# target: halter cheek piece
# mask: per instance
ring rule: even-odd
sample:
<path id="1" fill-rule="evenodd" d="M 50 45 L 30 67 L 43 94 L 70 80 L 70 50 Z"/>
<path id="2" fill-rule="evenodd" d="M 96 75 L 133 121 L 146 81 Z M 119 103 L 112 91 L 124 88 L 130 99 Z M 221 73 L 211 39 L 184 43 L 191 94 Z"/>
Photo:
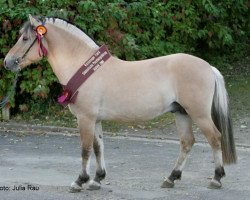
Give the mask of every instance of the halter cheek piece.
<path id="1" fill-rule="evenodd" d="M 22 57 L 16 58 L 18 59 L 14 62 L 17 64 L 19 64 L 19 60 L 20 58 L 23 59 L 27 54 L 37 40 L 38 44 L 38 53 L 40 57 L 47 56 L 47 50 L 43 44 L 42 45 L 42 40 L 43 36 L 47 33 L 47 30 L 45 26 L 44 27 L 45 22 L 42 23 L 42 24 L 36 27 L 34 31 L 36 32 L 36 38 L 34 39 L 32 43 L 29 47 L 25 52 Z"/>

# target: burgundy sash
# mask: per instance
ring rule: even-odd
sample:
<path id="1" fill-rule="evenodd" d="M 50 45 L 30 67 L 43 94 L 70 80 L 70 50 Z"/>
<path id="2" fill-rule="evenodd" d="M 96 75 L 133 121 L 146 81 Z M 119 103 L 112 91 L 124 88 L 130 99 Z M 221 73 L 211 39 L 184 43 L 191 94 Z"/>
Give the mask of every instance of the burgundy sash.
<path id="1" fill-rule="evenodd" d="M 76 99 L 78 93 L 78 89 L 93 73 L 111 57 L 111 55 L 105 45 L 103 45 L 82 65 L 80 68 L 72 77 L 68 82 L 67 85 L 63 86 L 63 93 L 58 99 L 58 103 L 64 106 L 66 106 L 70 103 L 74 103 Z"/>

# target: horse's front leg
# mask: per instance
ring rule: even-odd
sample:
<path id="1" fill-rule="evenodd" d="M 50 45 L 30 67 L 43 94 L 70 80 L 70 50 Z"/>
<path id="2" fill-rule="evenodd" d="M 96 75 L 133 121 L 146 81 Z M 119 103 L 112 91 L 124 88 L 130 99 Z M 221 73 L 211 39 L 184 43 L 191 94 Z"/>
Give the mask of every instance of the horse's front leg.
<path id="1" fill-rule="evenodd" d="M 106 174 L 105 163 L 104 158 L 104 154 L 103 135 L 101 122 L 97 122 L 95 126 L 95 135 L 93 145 L 94 151 L 96 158 L 96 165 L 97 165 L 95 177 L 93 180 L 91 180 L 88 186 L 88 189 L 91 190 L 97 190 L 101 188 L 101 180 L 103 180 L 105 178 Z"/>
<path id="2" fill-rule="evenodd" d="M 87 182 L 88 182 L 90 178 L 89 175 L 89 166 L 90 158 L 92 150 L 94 140 L 95 120 L 91 120 L 87 118 L 83 117 L 85 118 L 78 119 L 78 125 L 80 129 L 80 136 L 82 152 L 82 170 L 77 179 L 77 180 L 72 183 L 70 188 L 70 192 L 80 192 L 82 189 L 82 185 Z"/>

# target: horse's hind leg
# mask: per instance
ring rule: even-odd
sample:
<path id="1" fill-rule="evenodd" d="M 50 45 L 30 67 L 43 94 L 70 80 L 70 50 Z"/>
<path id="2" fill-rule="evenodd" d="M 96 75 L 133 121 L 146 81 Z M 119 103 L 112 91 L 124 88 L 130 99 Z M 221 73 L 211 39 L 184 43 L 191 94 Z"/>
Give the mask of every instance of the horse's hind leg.
<path id="1" fill-rule="evenodd" d="M 220 181 L 220 180 L 224 175 L 225 177 L 225 171 L 224 171 L 222 155 L 221 144 L 221 133 L 219 132 L 211 118 L 211 117 L 200 117 L 194 120 L 197 124 L 197 125 L 201 130 L 205 136 L 212 149 L 214 158 L 215 166 L 215 173 L 214 177 L 211 181 L 209 187 L 212 188 L 220 188 L 222 185 Z"/>
<path id="2" fill-rule="evenodd" d="M 103 180 L 105 178 L 106 174 L 105 164 L 104 157 L 104 153 L 103 136 L 102 127 L 101 122 L 100 122 L 96 124 L 95 131 L 95 136 L 93 145 L 94 151 L 96 158 L 96 163 L 97 165 L 95 177 L 93 180 L 91 180 L 88 186 L 88 189 L 91 190 L 97 190 L 101 188 L 101 180 Z"/>
<path id="3" fill-rule="evenodd" d="M 182 114 L 179 112 L 175 113 L 176 119 L 176 123 L 177 129 L 180 135 L 180 152 L 177 161 L 173 170 L 170 176 L 165 180 L 164 181 L 161 187 L 165 188 L 169 188 L 174 187 L 174 181 L 181 178 L 182 171 L 184 167 L 187 157 L 187 156 L 193 145 L 195 141 L 194 136 L 192 132 L 192 121 L 188 114 Z"/>

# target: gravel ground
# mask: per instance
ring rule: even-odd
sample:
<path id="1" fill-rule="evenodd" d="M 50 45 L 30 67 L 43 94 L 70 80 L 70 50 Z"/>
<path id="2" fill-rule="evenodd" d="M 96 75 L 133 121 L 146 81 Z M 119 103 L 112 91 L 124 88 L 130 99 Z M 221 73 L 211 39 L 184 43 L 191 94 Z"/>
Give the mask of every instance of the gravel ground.
<path id="1" fill-rule="evenodd" d="M 106 134 L 105 140 L 105 157 L 107 168 L 107 178 L 103 181 L 101 190 L 97 191 L 89 191 L 83 188 L 82 192 L 74 194 L 68 192 L 70 183 L 76 178 L 81 168 L 80 147 L 80 142 L 75 129 L 68 129 L 57 127 L 40 127 L 5 123 L 1 124 L 0 133 L 0 193 L 1 199 L 58 199 L 62 200 L 75 199 L 157 199 L 221 199 L 238 200 L 249 199 L 250 193 L 250 163 L 249 159 L 250 153 L 249 140 L 242 145 L 239 142 L 237 147 L 238 157 L 238 164 L 225 167 L 227 176 L 222 180 L 223 184 L 223 188 L 219 190 L 212 190 L 207 188 L 209 181 L 213 174 L 214 169 L 212 155 L 210 147 L 202 141 L 196 143 L 187 162 L 181 181 L 177 182 L 175 188 L 171 189 L 164 189 L 160 188 L 163 177 L 169 175 L 173 167 L 179 151 L 179 144 L 173 134 L 165 135 L 162 132 L 158 139 L 156 139 L 155 133 L 148 134 L 138 131 L 123 133 L 124 136 L 119 136 L 112 137 L 113 134 Z M 93 176 L 95 167 L 95 160 L 91 159 L 92 174 Z M 4 187 L 10 187 L 9 191 L 3 191 Z M 13 187 L 21 188 L 17 191 L 12 191 Z M 40 189 L 33 191 L 27 187 Z M 165 139 L 170 136 L 174 138 Z"/>

